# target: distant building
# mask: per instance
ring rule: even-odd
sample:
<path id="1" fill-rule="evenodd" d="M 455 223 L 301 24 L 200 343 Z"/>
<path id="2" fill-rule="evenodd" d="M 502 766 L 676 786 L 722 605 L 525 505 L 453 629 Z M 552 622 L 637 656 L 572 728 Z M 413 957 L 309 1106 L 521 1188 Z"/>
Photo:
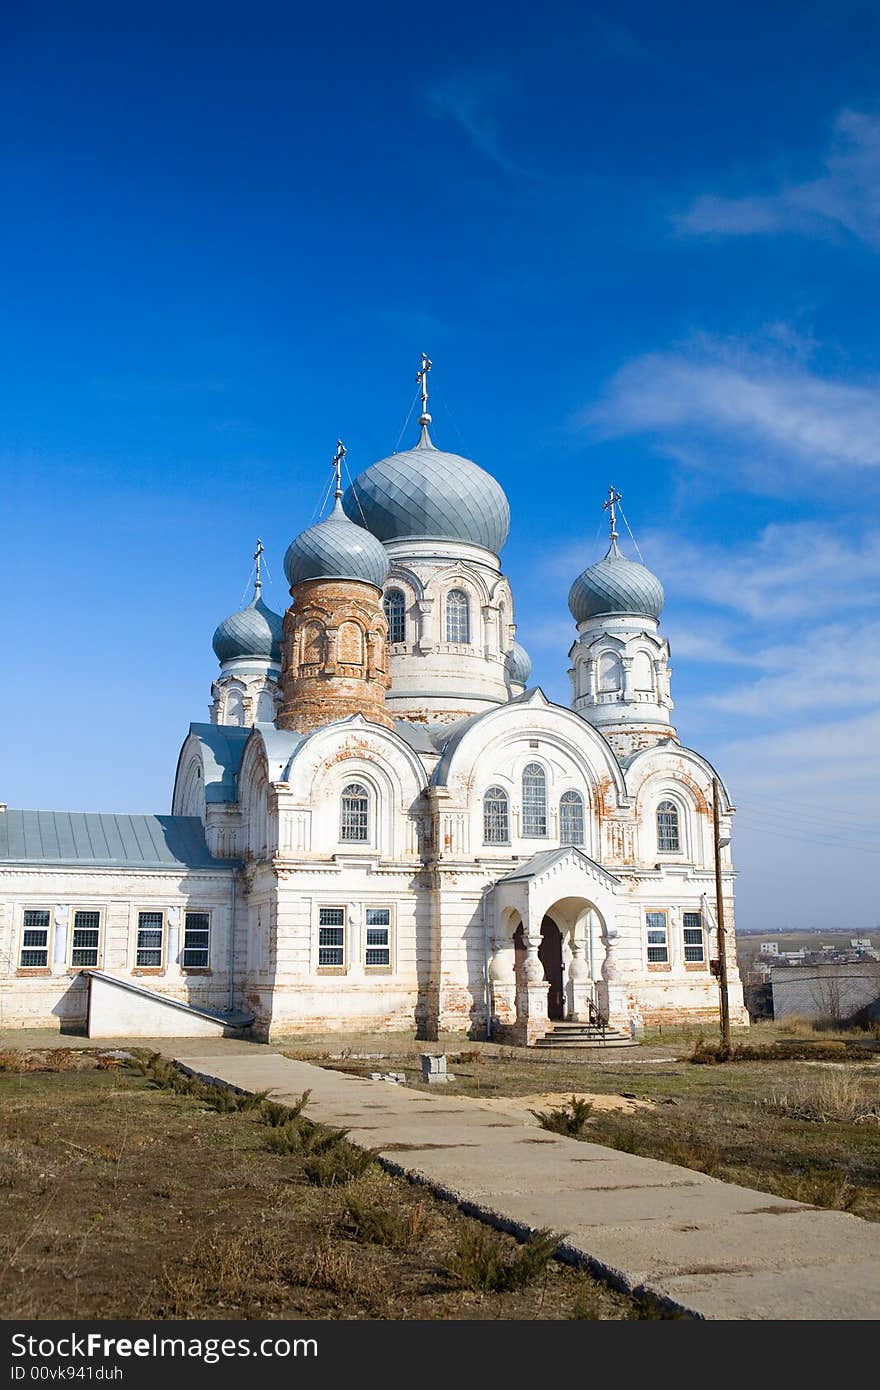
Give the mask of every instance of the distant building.
<path id="1" fill-rule="evenodd" d="M 796 1016 L 843 1021 L 851 1018 L 862 1010 L 880 1002 L 880 965 L 872 962 L 824 962 L 794 966 L 775 966 L 770 973 L 774 1019 Z"/>
<path id="2" fill-rule="evenodd" d="M 778 942 L 762 942 L 760 945 L 760 954 L 766 956 L 778 956 L 779 952 Z"/>

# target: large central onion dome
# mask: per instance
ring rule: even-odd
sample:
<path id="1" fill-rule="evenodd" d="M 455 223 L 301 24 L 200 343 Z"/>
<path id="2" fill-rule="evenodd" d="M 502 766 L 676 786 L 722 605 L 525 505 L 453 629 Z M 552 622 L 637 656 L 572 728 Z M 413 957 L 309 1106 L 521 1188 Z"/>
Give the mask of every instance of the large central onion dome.
<path id="1" fill-rule="evenodd" d="M 588 568 L 574 581 L 569 594 L 569 608 L 576 622 L 581 623 L 601 615 L 620 614 L 644 616 L 659 620 L 664 601 L 664 592 L 660 580 L 643 565 L 630 560 L 619 550 L 616 537 L 613 537 L 609 550 L 603 559 Z"/>
<path id="2" fill-rule="evenodd" d="M 321 578 L 352 580 L 371 584 L 381 590 L 389 571 L 388 557 L 381 543 L 373 534 L 349 520 L 344 511 L 338 494 L 330 517 L 300 534 L 290 545 L 285 556 L 284 569 L 291 588 L 304 581 Z"/>
<path id="3" fill-rule="evenodd" d="M 510 521 L 509 504 L 502 488 L 494 478 L 470 459 L 437 449 L 431 440 L 425 423 L 417 446 L 372 464 L 356 478 L 346 493 L 342 503 L 347 516 L 384 542 L 411 537 L 454 540 L 477 545 L 498 555 L 507 538 Z"/>
<path id="4" fill-rule="evenodd" d="M 212 643 L 216 656 L 221 663 L 229 660 L 252 657 L 279 663 L 281 658 L 282 617 L 269 608 L 261 599 L 258 585 L 257 591 L 250 605 L 222 621 L 215 630 Z"/>

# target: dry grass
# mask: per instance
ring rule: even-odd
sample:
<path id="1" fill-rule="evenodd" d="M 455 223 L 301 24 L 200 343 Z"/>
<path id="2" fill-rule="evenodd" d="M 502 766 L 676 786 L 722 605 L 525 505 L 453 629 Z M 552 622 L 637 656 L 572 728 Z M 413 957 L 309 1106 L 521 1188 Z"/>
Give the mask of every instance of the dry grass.
<path id="1" fill-rule="evenodd" d="M 774 1090 L 766 1097 L 759 1098 L 756 1102 L 759 1108 L 771 1114 L 826 1124 L 847 1124 L 880 1123 L 880 1082 L 870 1081 L 845 1071 L 831 1071 L 820 1074 L 794 1076 L 785 1089 Z"/>

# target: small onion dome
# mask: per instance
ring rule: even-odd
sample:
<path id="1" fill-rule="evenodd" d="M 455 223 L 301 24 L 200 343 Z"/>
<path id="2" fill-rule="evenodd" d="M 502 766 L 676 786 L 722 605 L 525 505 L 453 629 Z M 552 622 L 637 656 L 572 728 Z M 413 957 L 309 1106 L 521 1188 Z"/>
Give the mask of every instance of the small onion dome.
<path id="1" fill-rule="evenodd" d="M 509 678 L 513 682 L 525 685 L 531 673 L 532 665 L 531 659 L 527 652 L 521 644 L 515 642 L 505 657 L 505 669 Z"/>
<path id="2" fill-rule="evenodd" d="M 223 662 L 236 658 L 251 657 L 269 660 L 278 663 L 281 659 L 282 617 L 269 608 L 257 593 L 250 605 L 226 618 L 216 629 L 212 641 L 213 648 L 219 661 Z"/>
<path id="3" fill-rule="evenodd" d="M 664 592 L 659 579 L 644 566 L 628 559 L 619 550 L 616 540 L 612 540 L 611 546 L 603 559 L 585 570 L 574 582 L 569 593 L 569 608 L 576 622 L 580 623 L 604 614 L 623 614 L 645 616 L 658 619 L 663 608 Z"/>
<path id="4" fill-rule="evenodd" d="M 339 496 L 329 517 L 301 533 L 289 546 L 284 561 L 284 570 L 291 588 L 304 581 L 322 578 L 351 580 L 369 583 L 381 590 L 389 571 L 388 557 L 380 541 L 369 531 L 349 520 L 343 511 Z"/>
<path id="5" fill-rule="evenodd" d="M 492 476 L 475 463 L 458 455 L 436 449 L 431 440 L 425 423 L 417 446 L 376 462 L 360 474 L 346 492 L 343 503 L 346 514 L 357 523 L 364 525 L 383 542 L 410 537 L 450 539 L 475 544 L 498 555 L 507 538 L 510 521 L 509 505 L 502 487 Z"/>

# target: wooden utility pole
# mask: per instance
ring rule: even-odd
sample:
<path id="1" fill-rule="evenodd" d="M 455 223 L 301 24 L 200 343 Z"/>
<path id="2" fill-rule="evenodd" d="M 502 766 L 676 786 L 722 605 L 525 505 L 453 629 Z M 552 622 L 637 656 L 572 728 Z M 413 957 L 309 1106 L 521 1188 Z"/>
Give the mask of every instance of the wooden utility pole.
<path id="1" fill-rule="evenodd" d="M 726 1057 L 730 1055 L 731 1045 L 725 931 L 721 855 L 720 806 L 720 786 L 717 776 L 713 781 L 714 866 L 715 872 L 717 936 L 718 940 L 721 1035 L 721 1053 Z"/>

